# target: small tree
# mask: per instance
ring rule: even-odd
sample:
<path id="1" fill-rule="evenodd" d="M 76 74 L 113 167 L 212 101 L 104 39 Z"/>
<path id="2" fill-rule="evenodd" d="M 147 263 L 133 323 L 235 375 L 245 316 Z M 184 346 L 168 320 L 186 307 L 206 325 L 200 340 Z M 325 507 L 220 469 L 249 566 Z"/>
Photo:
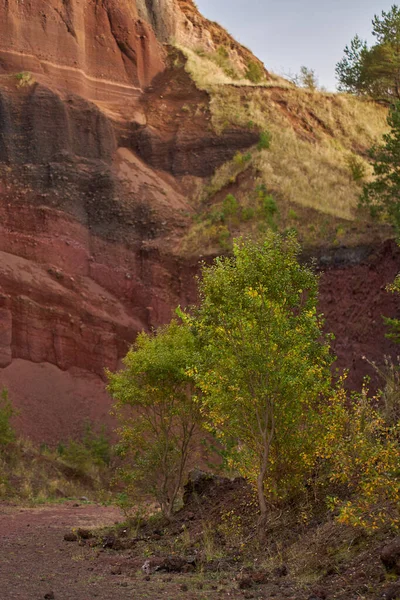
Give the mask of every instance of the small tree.
<path id="1" fill-rule="evenodd" d="M 400 231 L 400 102 L 396 102 L 392 107 L 389 113 L 388 120 L 388 124 L 391 128 L 390 132 L 383 136 L 384 143 L 373 147 L 370 151 L 370 155 L 373 161 L 373 165 L 375 180 L 364 185 L 362 196 L 360 200 L 361 205 L 369 207 L 372 215 L 377 216 L 382 214 L 386 214 L 395 226 L 398 232 Z"/>
<path id="2" fill-rule="evenodd" d="M 318 79 L 316 75 L 315 70 L 308 68 L 305 66 L 301 66 L 300 71 L 299 78 L 299 82 L 301 86 L 310 90 L 313 91 L 317 90 L 318 86 Z"/>
<path id="3" fill-rule="evenodd" d="M 338 513 L 339 522 L 372 531 L 382 527 L 400 530 L 400 445 L 399 440 L 400 422 L 387 422 L 378 408 L 380 399 L 368 396 L 368 390 L 364 387 L 362 393 L 349 395 L 345 389 L 342 381 L 325 408 L 325 428 L 316 445 L 316 453 L 328 474 L 329 479 L 343 495 L 342 497 L 329 497 L 329 503 Z"/>
<path id="4" fill-rule="evenodd" d="M 289 73 L 284 75 L 290 81 L 295 85 L 299 87 L 305 88 L 313 91 L 317 90 L 319 86 L 318 79 L 315 70 L 309 68 L 305 66 L 300 66 L 300 72 L 296 74 Z"/>
<path id="5" fill-rule="evenodd" d="M 335 71 L 338 81 L 338 87 L 339 91 L 351 93 L 359 95 L 368 90 L 364 80 L 365 74 L 364 65 L 364 61 L 368 51 L 367 43 L 356 35 L 350 43 L 350 45 L 345 47 L 343 59 L 337 63 Z"/>
<path id="6" fill-rule="evenodd" d="M 298 262 L 299 246 L 293 234 L 286 237 L 271 233 L 263 243 L 235 242 L 233 258 L 218 258 L 212 266 L 204 266 L 200 286 L 201 304 L 194 321 L 203 345 L 203 361 L 197 373 L 197 380 L 204 393 L 204 409 L 219 438 L 229 450 L 230 464 L 255 483 L 257 491 L 260 513 L 259 533 L 263 538 L 268 510 L 267 499 L 276 500 L 297 489 L 303 479 L 307 453 L 311 450 L 319 424 L 318 407 L 321 397 L 329 390 L 331 357 L 328 342 L 321 332 L 322 322 L 316 311 L 318 277 L 310 269 Z"/>
<path id="7" fill-rule="evenodd" d="M 129 467 L 123 470 L 124 477 L 139 495 L 153 495 L 159 504 L 165 517 L 170 519 L 190 461 L 193 457 L 193 444 L 200 427 L 201 419 L 199 397 L 194 382 L 187 373 L 187 369 L 192 366 L 196 349 L 195 339 L 188 328 L 173 321 L 168 326 L 161 328 L 153 335 L 139 334 L 136 343 L 123 360 L 126 369 L 114 374 L 108 372 L 109 384 L 108 389 L 116 400 L 115 409 L 121 424 L 119 431 L 122 454 L 131 460 Z"/>

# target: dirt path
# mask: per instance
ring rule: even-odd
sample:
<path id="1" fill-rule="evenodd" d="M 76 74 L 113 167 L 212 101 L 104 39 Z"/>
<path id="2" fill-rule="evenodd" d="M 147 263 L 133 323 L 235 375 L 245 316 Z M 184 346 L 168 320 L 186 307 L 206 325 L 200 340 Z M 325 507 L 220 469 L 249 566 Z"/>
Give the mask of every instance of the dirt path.
<path id="1" fill-rule="evenodd" d="M 142 600 L 146 599 L 157 600 L 210 600 L 214 598 L 243 598 L 242 592 L 233 592 L 228 582 L 222 587 L 215 581 L 200 582 L 197 576 L 179 575 L 172 577 L 161 575 L 146 579 L 139 567 L 135 575 L 126 576 L 118 567 L 122 557 L 113 552 L 64 541 L 64 534 L 74 528 L 86 528 L 107 526 L 123 519 L 117 508 L 85 504 L 77 505 L 71 502 L 61 505 L 27 509 L 0 504 L 0 600 L 39 600 L 43 599 L 66 600 Z"/>
<path id="2" fill-rule="evenodd" d="M 98 564 L 94 567 L 94 551 L 63 541 L 64 534 L 73 527 L 91 527 L 111 524 L 122 517 L 116 508 L 91 505 L 76 505 L 69 503 L 64 505 L 31 509 L 23 509 L 0 505 L 0 599 L 5 600 L 40 600 L 53 593 L 55 600 L 82 600 L 118 598 L 122 600 L 128 598 L 132 599 L 132 590 L 120 586 L 111 575 L 105 577 L 104 571 L 105 565 Z"/>

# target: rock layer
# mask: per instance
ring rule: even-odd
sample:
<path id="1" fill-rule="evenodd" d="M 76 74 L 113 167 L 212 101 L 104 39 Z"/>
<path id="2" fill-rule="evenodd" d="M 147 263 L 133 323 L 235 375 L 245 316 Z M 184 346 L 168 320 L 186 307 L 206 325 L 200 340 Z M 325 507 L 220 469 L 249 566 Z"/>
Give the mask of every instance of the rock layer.
<path id="1" fill-rule="evenodd" d="M 85 97 L 97 99 L 136 93 L 138 88 L 148 84 L 164 67 L 163 52 L 151 27 L 139 17 L 135 3 L 128 0 L 111 0 L 80 2 L 76 0 L 26 0 L 22 2 L 15 0 L 3 0 L 0 9 L 0 72 L 31 71 L 39 81 L 44 79 L 59 87 L 66 88 Z"/>

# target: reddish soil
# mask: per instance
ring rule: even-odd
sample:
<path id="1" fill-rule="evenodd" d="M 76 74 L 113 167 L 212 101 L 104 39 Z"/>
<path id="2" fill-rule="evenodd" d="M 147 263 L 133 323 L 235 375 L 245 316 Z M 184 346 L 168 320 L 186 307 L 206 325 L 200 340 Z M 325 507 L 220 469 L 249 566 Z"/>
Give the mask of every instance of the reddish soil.
<path id="1" fill-rule="evenodd" d="M 387 242 L 373 251 L 366 249 L 368 255 L 357 264 L 350 264 L 355 258 L 353 250 L 336 255 L 337 264 L 324 267 L 320 282 L 319 308 L 326 318 L 326 330 L 335 334 L 332 346 L 337 358 L 335 368 L 349 370 L 348 384 L 351 389 L 360 389 L 364 376 L 369 375 L 372 379 L 372 387 L 375 389 L 383 383 L 377 380 L 376 374 L 365 358 L 382 366 L 384 356 L 391 356 L 395 362 L 399 353 L 399 347 L 384 336 L 388 331 L 383 322 L 383 317 L 400 318 L 400 308 L 398 295 L 388 292 L 387 288 L 400 270 L 400 250 L 394 242 Z M 345 264 L 340 264 L 340 258 Z"/>
<path id="2" fill-rule="evenodd" d="M 217 589 L 224 589 L 215 579 L 202 583 L 202 578 L 186 575 L 176 575 L 172 578 L 163 574 L 153 576 L 149 582 L 139 566 L 146 560 L 145 556 L 138 561 L 124 557 L 125 569 L 123 574 L 119 566 L 122 558 L 113 551 L 64 541 L 64 534 L 70 532 L 72 528 L 88 528 L 109 526 L 123 517 L 117 509 L 109 507 L 68 503 L 64 505 L 32 509 L 23 509 L 0 504 L 0 535 L 2 542 L 0 553 L 0 580 L 1 598 L 9 600 L 38 600 L 46 598 L 57 600 L 109 600 L 113 598 L 132 600 L 150 598 L 156 600 L 161 598 L 188 599 L 214 599 Z M 240 590 L 231 591 L 231 586 L 225 581 L 226 595 L 219 593 L 217 597 L 244 598 Z M 130 576 L 126 572 L 126 564 L 130 564 Z"/>
<path id="3" fill-rule="evenodd" d="M 55 600 L 88 600 L 92 598 L 108 599 L 117 594 L 120 599 L 132 597 L 132 591 L 127 588 L 120 587 L 117 580 L 111 576 L 107 577 L 94 570 L 93 563 L 83 550 L 75 544 L 69 544 L 63 540 L 63 534 L 72 527 L 88 527 L 113 524 L 121 516 L 116 509 L 90 505 L 76 506 L 72 504 L 34 509 L 23 509 L 0 505 L 0 535 L 3 543 L 0 552 L 0 578 L 1 598 L 17 600 L 40 600 L 53 592 Z"/>
<path id="4" fill-rule="evenodd" d="M 1 598 L 9 600 L 37 600 L 44 598 L 59 600 L 108 600 L 112 598 L 210 600 L 214 598 L 300 600 L 374 600 L 398 597 L 400 583 L 398 578 L 386 573 L 380 557 L 384 548 L 389 550 L 393 536 L 382 533 L 367 536 L 338 524 L 321 514 L 312 518 L 307 525 L 301 522 L 294 507 L 283 507 L 277 519 L 271 514 L 266 547 L 262 551 L 257 547 L 255 526 L 257 518 L 253 495 L 244 480 L 200 477 L 192 488 L 186 488 L 185 505 L 170 525 L 155 518 L 135 529 L 112 526 L 123 517 L 117 508 L 77 502 L 39 508 L 22 508 L 0 503 L 0 580 Z M 76 532 L 73 539 L 67 542 L 63 537 Z"/>

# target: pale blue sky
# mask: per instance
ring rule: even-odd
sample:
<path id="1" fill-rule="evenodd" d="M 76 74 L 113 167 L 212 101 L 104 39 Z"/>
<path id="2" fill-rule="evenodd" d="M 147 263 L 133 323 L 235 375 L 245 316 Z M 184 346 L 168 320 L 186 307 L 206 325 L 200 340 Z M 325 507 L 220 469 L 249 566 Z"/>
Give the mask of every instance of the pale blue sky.
<path id="1" fill-rule="evenodd" d="M 371 35 L 371 21 L 374 15 L 388 10 L 393 4 L 393 0 L 332 0 L 328 1 L 320 0 L 196 0 L 199 9 L 208 18 L 219 22 L 239 41 L 251 49 L 265 64 L 266 68 L 280 74 L 299 72 L 300 66 L 304 65 L 315 70 L 321 85 L 331 90 L 336 88 L 335 72 L 335 64 L 342 58 L 345 45 L 349 43 L 356 33 L 370 42 L 374 39 Z"/>

